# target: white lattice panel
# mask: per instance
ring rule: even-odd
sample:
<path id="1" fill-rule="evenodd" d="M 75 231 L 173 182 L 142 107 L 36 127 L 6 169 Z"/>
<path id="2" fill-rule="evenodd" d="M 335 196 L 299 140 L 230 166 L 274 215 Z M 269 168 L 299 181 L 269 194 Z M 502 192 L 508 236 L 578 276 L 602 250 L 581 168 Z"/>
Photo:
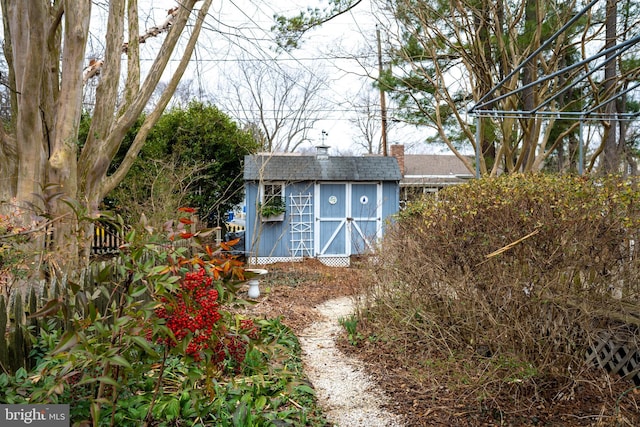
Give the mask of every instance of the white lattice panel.
<path id="1" fill-rule="evenodd" d="M 590 347 L 587 352 L 587 361 L 603 368 L 610 372 L 633 380 L 636 385 L 640 385 L 640 350 L 638 347 L 637 336 L 632 339 L 628 337 L 618 337 L 614 334 L 604 331 L 599 334 L 598 338 Z"/>
<path id="2" fill-rule="evenodd" d="M 333 257 L 329 256 L 324 257 L 318 257 L 318 260 L 323 264 L 327 266 L 334 267 L 350 267 L 350 256 L 337 256 Z"/>
<path id="3" fill-rule="evenodd" d="M 301 257 L 312 257 L 314 244 L 313 239 L 313 228 L 314 224 L 313 220 L 312 195 L 309 193 L 307 194 L 290 195 L 290 207 L 291 211 L 290 218 L 290 234 L 291 238 L 290 245 L 290 252 L 292 256 L 296 258 Z"/>
<path id="4" fill-rule="evenodd" d="M 249 265 L 262 265 L 271 264 L 279 262 L 299 262 L 304 259 L 300 257 L 297 258 L 293 257 L 256 257 L 254 256 L 249 258 Z"/>

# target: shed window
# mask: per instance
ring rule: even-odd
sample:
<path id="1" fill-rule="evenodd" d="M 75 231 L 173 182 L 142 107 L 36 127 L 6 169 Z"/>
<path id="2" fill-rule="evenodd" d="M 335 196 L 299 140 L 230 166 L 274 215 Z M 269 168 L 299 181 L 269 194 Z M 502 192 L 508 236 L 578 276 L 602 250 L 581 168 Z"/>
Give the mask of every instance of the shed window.
<path id="1" fill-rule="evenodd" d="M 284 196 L 284 183 L 264 183 L 262 190 L 262 198 L 261 202 L 264 204 L 277 197 L 282 199 Z"/>

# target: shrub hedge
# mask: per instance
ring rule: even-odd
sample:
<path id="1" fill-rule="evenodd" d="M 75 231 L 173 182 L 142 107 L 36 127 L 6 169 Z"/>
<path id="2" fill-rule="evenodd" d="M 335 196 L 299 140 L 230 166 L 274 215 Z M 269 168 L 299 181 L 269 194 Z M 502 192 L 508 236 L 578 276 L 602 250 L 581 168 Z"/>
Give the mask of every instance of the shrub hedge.
<path id="1" fill-rule="evenodd" d="M 507 176 L 472 181 L 467 184 L 445 189 L 407 207 L 389 227 L 375 271 L 376 285 L 371 294 L 373 303 L 367 308 L 369 316 L 396 328 L 395 333 L 411 334 L 411 339 L 426 343 L 433 350 L 455 353 L 470 350 L 482 355 L 505 354 L 531 364 L 542 375 L 562 383 L 575 377 L 590 346 L 604 330 L 628 341 L 636 339 L 640 322 L 639 293 L 638 233 L 640 229 L 640 192 L 635 180 L 610 177 L 591 179 L 579 177 L 536 174 Z"/>

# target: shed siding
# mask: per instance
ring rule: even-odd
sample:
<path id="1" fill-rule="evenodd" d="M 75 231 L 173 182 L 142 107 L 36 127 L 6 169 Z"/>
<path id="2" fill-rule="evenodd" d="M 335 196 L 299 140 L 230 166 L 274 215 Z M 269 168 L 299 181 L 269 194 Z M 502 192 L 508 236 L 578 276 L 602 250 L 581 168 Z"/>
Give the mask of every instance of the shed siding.
<path id="1" fill-rule="evenodd" d="M 258 204 L 260 199 L 260 190 L 258 182 L 246 182 L 245 187 L 247 204 L 246 221 L 246 250 L 251 256 L 270 257 L 287 257 L 291 256 L 290 246 L 291 238 L 291 229 L 292 207 L 290 201 L 290 195 L 309 194 L 313 195 L 313 183 L 306 182 L 290 184 L 285 185 L 284 192 L 287 207 L 284 219 L 283 221 L 267 222 L 262 222 L 260 216 L 257 211 Z"/>
<path id="2" fill-rule="evenodd" d="M 399 209 L 399 187 L 397 182 L 383 182 L 382 188 L 383 208 L 382 212 L 383 220 L 388 217 L 397 213 Z"/>

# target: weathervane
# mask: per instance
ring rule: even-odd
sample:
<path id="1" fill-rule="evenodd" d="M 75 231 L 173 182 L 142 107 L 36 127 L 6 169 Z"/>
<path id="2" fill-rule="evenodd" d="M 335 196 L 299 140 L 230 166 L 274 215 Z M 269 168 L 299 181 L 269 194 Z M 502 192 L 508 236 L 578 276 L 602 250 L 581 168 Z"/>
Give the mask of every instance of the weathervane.
<path id="1" fill-rule="evenodd" d="M 328 136 L 328 132 L 327 132 L 324 130 L 322 130 L 321 133 L 321 141 L 322 145 L 325 145 L 326 137 Z"/>

